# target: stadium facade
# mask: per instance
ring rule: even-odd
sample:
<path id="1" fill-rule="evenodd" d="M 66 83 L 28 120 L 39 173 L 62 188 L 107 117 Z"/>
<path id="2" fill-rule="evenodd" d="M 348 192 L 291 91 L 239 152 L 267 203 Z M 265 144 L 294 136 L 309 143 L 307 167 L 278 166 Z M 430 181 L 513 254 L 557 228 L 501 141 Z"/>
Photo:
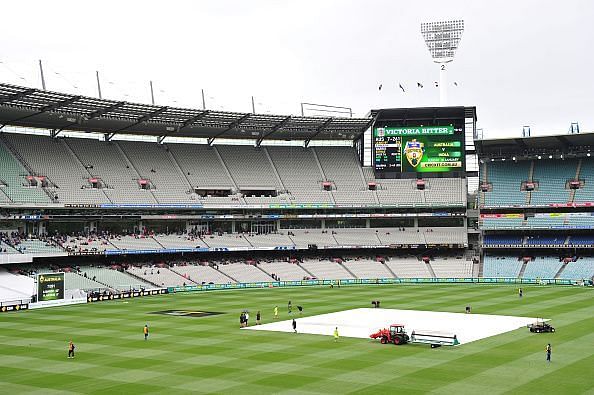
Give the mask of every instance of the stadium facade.
<path id="1" fill-rule="evenodd" d="M 590 155 L 594 134 L 495 140 L 478 140 L 475 107 L 412 108 L 372 110 L 366 118 L 306 117 L 186 109 L 113 101 L 0 84 L 0 244 L 0 261 L 16 273 L 66 269 L 71 288 L 87 290 L 275 281 L 281 279 L 489 278 L 507 278 L 584 280 L 593 277 L 594 161 Z"/>

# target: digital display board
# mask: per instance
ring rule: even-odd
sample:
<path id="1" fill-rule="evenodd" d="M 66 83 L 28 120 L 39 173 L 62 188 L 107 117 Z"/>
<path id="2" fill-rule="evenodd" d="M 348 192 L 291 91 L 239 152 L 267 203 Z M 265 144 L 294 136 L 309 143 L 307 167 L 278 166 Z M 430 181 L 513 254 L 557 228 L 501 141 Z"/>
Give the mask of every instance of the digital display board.
<path id="1" fill-rule="evenodd" d="M 377 127 L 373 129 L 374 135 L 374 167 L 376 171 L 380 171 L 400 173 L 440 173 L 456 171 L 464 171 L 464 134 L 461 129 L 457 129 L 452 125 L 444 125 L 442 126 L 418 126 L 396 127 Z"/>
<path id="2" fill-rule="evenodd" d="M 65 274 L 63 273 L 49 273 L 45 274 L 37 274 L 37 302 L 64 299 L 64 294 L 65 286 L 64 282 Z"/>

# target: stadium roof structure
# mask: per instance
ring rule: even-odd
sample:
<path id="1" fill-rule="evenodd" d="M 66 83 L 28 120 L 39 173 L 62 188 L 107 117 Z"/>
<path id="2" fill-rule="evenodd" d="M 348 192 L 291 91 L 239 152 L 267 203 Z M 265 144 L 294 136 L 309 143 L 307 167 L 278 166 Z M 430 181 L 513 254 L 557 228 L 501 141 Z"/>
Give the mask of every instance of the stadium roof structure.
<path id="1" fill-rule="evenodd" d="M 446 107 L 428 107 L 406 108 L 396 108 L 371 110 L 369 115 L 378 122 L 397 122 L 405 126 L 408 121 L 414 122 L 431 120 L 437 124 L 441 121 L 464 118 L 471 118 L 476 122 L 477 118 L 476 107 L 452 106 Z"/>
<path id="2" fill-rule="evenodd" d="M 581 133 L 577 134 L 572 134 L 541 136 L 518 138 L 511 138 L 480 140 L 474 142 L 480 156 L 490 157 L 520 155 L 544 153 L 579 153 L 588 152 L 594 148 L 594 133 Z"/>
<path id="3" fill-rule="evenodd" d="M 243 139 L 255 139 L 259 145 L 264 139 L 285 140 L 356 140 L 371 126 L 372 118 L 347 118 L 260 114 L 182 108 L 135 103 L 54 92 L 0 83 L 0 128 L 9 125 L 52 129 L 55 136 L 63 130 L 103 133 L 109 139 L 116 134 L 147 135 L 162 138 L 170 136 L 179 137 L 207 138 L 211 142 L 218 138 Z"/>

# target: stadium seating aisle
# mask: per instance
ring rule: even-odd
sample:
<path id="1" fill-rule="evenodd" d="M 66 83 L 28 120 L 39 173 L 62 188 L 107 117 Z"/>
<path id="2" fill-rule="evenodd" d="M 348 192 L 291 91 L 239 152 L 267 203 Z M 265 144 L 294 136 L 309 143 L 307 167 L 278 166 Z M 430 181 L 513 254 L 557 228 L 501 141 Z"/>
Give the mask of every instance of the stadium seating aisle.
<path id="1" fill-rule="evenodd" d="M 305 279 L 311 276 L 299 266 L 296 262 L 292 263 L 276 261 L 262 261 L 258 263 L 260 268 L 272 276 L 274 274 L 279 281 L 297 281 Z"/>
<path id="2" fill-rule="evenodd" d="M 536 256 L 533 261 L 528 262 L 528 263 L 522 277 L 525 278 L 539 278 L 550 279 L 555 278 L 556 274 L 560 269 L 563 264 L 558 257 L 542 256 Z"/>
<path id="3" fill-rule="evenodd" d="M 278 190 L 282 190 L 282 186 L 280 185 L 263 148 L 257 148 L 246 146 L 230 146 L 220 145 L 216 147 L 239 188 L 248 188 L 260 187 Z"/>
<path id="4" fill-rule="evenodd" d="M 291 196 L 294 203 L 302 202 L 317 203 L 332 203 L 332 198 L 329 192 L 322 189 L 323 176 L 316 163 L 312 150 L 299 147 L 266 147 L 282 181 L 284 186 Z"/>
<path id="5" fill-rule="evenodd" d="M 180 248 L 204 248 L 208 246 L 198 237 L 186 235 L 181 235 L 173 234 L 169 235 L 165 234 L 157 234 L 152 236 L 155 241 L 167 249 Z"/>
<path id="6" fill-rule="evenodd" d="M 100 178 L 105 185 L 104 191 L 112 203 L 140 203 L 153 204 L 157 203 L 150 191 L 141 189 L 138 180 L 139 176 L 133 168 L 129 166 L 127 162 L 118 149 L 115 142 L 101 142 L 96 140 L 72 138 L 69 138 L 64 140 L 72 150 L 84 163 L 89 169 L 90 174 L 94 177 Z"/>
<path id="7" fill-rule="evenodd" d="M 334 238 L 331 230 L 309 229 L 291 229 L 286 231 L 289 236 L 298 248 L 308 248 L 309 245 L 316 245 L 319 249 L 327 246 L 336 246 L 337 242 Z"/>
<path id="8" fill-rule="evenodd" d="M 459 258 L 442 258 L 436 257 L 429 262 L 437 278 L 467 278 L 473 276 L 473 263 L 474 262 Z"/>
<path id="9" fill-rule="evenodd" d="M 208 189 L 231 189 L 234 187 L 233 182 L 228 176 L 224 168 L 220 162 L 214 148 L 206 145 L 190 144 L 167 144 L 167 146 L 184 173 L 190 181 L 193 187 Z"/>
<path id="10" fill-rule="evenodd" d="M 222 284 L 233 283 L 234 281 L 219 271 L 210 266 L 190 263 L 186 264 L 174 264 L 170 269 L 174 272 L 189 280 L 198 284 L 207 284 L 211 283 L 218 284 Z"/>
<path id="11" fill-rule="evenodd" d="M 230 263 L 218 265 L 218 270 L 233 279 L 239 282 L 264 282 L 275 281 L 272 277 L 263 271 L 259 269 L 254 265 L 247 264 L 243 263 Z"/>
<path id="12" fill-rule="evenodd" d="M 594 161 L 589 156 L 588 159 L 582 159 L 580 172 L 579 179 L 584 181 L 584 186 L 576 191 L 574 199 L 574 202 L 578 203 L 589 202 L 594 202 Z"/>
<path id="13" fill-rule="evenodd" d="M 330 231 L 334 232 L 334 237 L 338 245 L 348 246 L 349 245 L 380 245 L 381 243 L 376 234 L 374 230 L 357 228 L 342 228 L 340 229 L 333 229 Z"/>
<path id="14" fill-rule="evenodd" d="M 346 259 L 342 261 L 343 266 L 356 276 L 357 278 L 364 279 L 371 279 L 392 278 L 393 276 L 385 266 L 379 262 L 370 259 L 360 258 L 358 257 L 354 259 Z"/>
<path id="15" fill-rule="evenodd" d="M 164 249 L 153 237 L 149 236 L 132 236 L 124 235 L 122 236 L 113 236 L 109 238 L 110 243 L 114 245 L 117 249 L 124 250 L 139 250 Z"/>
<path id="16" fill-rule="evenodd" d="M 568 244 L 571 245 L 577 246 L 578 245 L 589 246 L 593 246 L 594 244 L 594 236 L 593 236 L 574 235 L 569 238 L 569 240 Z"/>
<path id="17" fill-rule="evenodd" d="M 341 264 L 326 259 L 314 260 L 310 259 L 306 259 L 300 264 L 303 268 L 314 275 L 318 279 L 324 280 L 327 279 L 350 279 L 354 278 Z"/>
<path id="18" fill-rule="evenodd" d="M 259 235 L 255 234 L 246 235 L 245 237 L 250 244 L 255 247 L 273 247 L 277 246 L 282 247 L 294 247 L 294 243 L 289 236 L 284 232 L 279 233 L 272 233 Z"/>
<path id="19" fill-rule="evenodd" d="M 0 254 L 20 254 L 20 252 L 18 251 L 10 245 L 1 240 L 0 241 Z"/>
<path id="20" fill-rule="evenodd" d="M 68 290 L 75 290 L 80 289 L 86 291 L 91 291 L 106 290 L 110 288 L 108 285 L 92 280 L 92 278 L 85 277 L 76 273 L 72 272 L 65 272 L 65 279 L 64 277 L 65 288 Z M 52 272 L 49 269 L 45 272 Z"/>
<path id="21" fill-rule="evenodd" d="M 131 266 L 126 269 L 127 272 L 136 277 L 143 279 L 149 283 L 161 287 L 169 287 L 182 286 L 188 284 L 196 285 L 193 281 L 173 271 L 166 267 L 160 266 L 145 266 L 141 267 Z"/>
<path id="22" fill-rule="evenodd" d="M 335 188 L 332 193 L 337 204 L 348 205 L 371 204 L 375 204 L 374 192 L 369 190 L 366 185 L 361 171 L 359 162 L 353 149 L 349 147 L 315 147 L 313 149 L 319 160 L 327 181 L 332 182 Z"/>
<path id="23" fill-rule="evenodd" d="M 424 197 L 423 191 L 417 189 L 415 180 L 404 179 L 400 180 L 396 179 L 393 180 L 383 179 L 376 182 L 379 184 L 377 191 L 376 190 L 380 203 L 383 205 L 396 205 L 413 207 L 411 206 L 425 205 L 426 201 Z"/>
<path id="24" fill-rule="evenodd" d="M 85 266 L 80 266 L 80 272 L 82 275 L 107 285 L 114 290 L 124 291 L 132 289 L 151 288 L 155 287 L 151 284 L 141 280 L 127 273 L 109 268 Z"/>
<path id="25" fill-rule="evenodd" d="M 203 241 L 208 247 L 215 248 L 244 247 L 252 247 L 252 244 L 245 238 L 243 234 L 215 234 L 204 236 Z"/>
<path id="26" fill-rule="evenodd" d="M 151 191 L 159 203 L 163 204 L 172 203 L 189 203 L 193 202 L 190 192 L 191 188 L 184 176 L 172 161 L 166 147 L 151 143 L 143 143 L 127 141 L 119 141 L 117 143 L 143 179 L 150 180 L 152 186 Z"/>
<path id="27" fill-rule="evenodd" d="M 517 278 L 524 263 L 516 256 L 495 256 L 485 255 L 483 265 L 483 277 Z"/>
<path id="28" fill-rule="evenodd" d="M 51 201 L 45 192 L 41 188 L 24 186 L 27 185 L 25 177 L 30 174 L 23 166 L 23 165 L 14 158 L 0 141 L 0 179 L 2 182 L 0 196 L 3 202 L 32 203 L 50 203 Z"/>
<path id="29" fill-rule="evenodd" d="M 396 276 L 402 278 L 429 278 L 433 277 L 425 263 L 416 257 L 412 256 L 413 257 L 390 257 L 385 263 Z"/>
<path id="30" fill-rule="evenodd" d="M 531 161 L 505 162 L 498 161 L 486 163 L 487 174 L 480 173 L 481 183 L 488 182 L 492 185 L 492 190 L 488 192 L 479 192 L 484 195 L 485 206 L 518 206 L 526 204 L 526 192 L 521 191 L 522 182 L 528 180 Z"/>
<path id="31" fill-rule="evenodd" d="M 50 137 L 13 134 L 6 134 L 5 138 L 17 149 L 29 166 L 35 171 L 36 175 L 45 176 L 51 185 L 47 189 L 57 196 L 57 201 L 63 203 L 110 203 L 102 190 L 91 188 L 88 179 L 90 175 L 83 165 L 69 152 L 68 148 L 62 139 L 54 139 Z"/>
<path id="32" fill-rule="evenodd" d="M 88 236 L 67 236 L 61 245 L 69 252 L 74 253 L 86 254 L 101 253 L 108 249 L 116 249 L 106 238 L 94 235 L 90 235 Z"/>
<path id="33" fill-rule="evenodd" d="M 575 178 L 578 160 L 572 159 L 567 159 L 563 161 L 551 160 L 542 160 L 534 161 L 534 169 L 533 180 L 538 183 L 538 189 L 531 193 L 531 205 L 547 205 L 553 203 L 567 203 L 570 198 L 569 189 L 566 188 L 567 181 Z"/>
<path id="34" fill-rule="evenodd" d="M 590 279 L 594 278 L 594 258 L 590 257 L 584 257 L 577 260 L 573 262 L 569 262 L 559 276 L 560 279 Z"/>

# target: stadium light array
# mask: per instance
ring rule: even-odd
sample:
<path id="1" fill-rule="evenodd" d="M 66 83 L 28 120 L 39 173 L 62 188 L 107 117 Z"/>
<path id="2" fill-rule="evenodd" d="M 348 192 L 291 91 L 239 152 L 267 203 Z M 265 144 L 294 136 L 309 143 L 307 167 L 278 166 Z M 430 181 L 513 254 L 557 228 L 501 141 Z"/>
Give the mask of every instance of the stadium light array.
<path id="1" fill-rule="evenodd" d="M 449 21 L 444 21 L 421 23 L 421 33 L 432 57 L 434 62 L 440 65 L 440 80 L 439 84 L 440 92 L 440 106 L 447 106 L 447 84 L 446 63 L 452 62 L 464 31 L 464 20 L 451 20 Z"/>

